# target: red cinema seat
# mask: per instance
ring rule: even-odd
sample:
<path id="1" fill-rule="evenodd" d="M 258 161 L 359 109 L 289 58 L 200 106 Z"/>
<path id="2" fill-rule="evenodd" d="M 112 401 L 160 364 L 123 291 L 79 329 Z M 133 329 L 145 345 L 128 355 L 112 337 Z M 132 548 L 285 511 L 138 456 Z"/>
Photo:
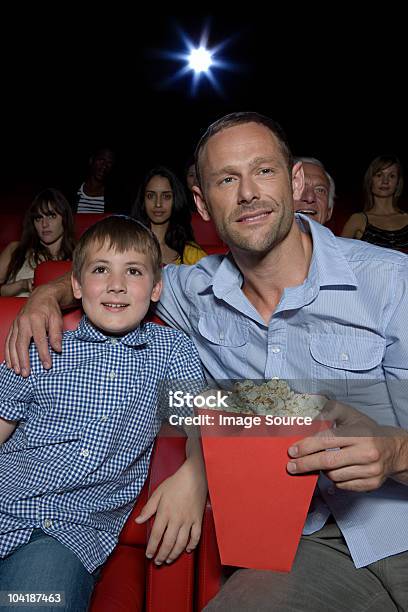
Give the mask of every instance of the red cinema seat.
<path id="1" fill-rule="evenodd" d="M 58 278 L 71 271 L 72 263 L 71 261 L 60 261 L 51 260 L 40 263 L 36 268 L 34 274 L 34 280 L 33 284 L 34 288 L 47 283 Z"/>
<path id="2" fill-rule="evenodd" d="M 19 311 L 26 302 L 26 298 L 10 297 L 0 297 L 0 362 L 3 362 L 5 358 L 4 351 L 5 345 L 5 341 L 12 323 L 17 315 Z"/>
<path id="3" fill-rule="evenodd" d="M 134 612 L 138 611 L 155 612 L 193 612 L 193 602 L 194 555 L 184 553 L 173 564 L 157 567 L 145 558 L 145 551 L 149 526 L 136 524 L 134 520 L 146 502 L 151 492 L 166 478 L 176 471 L 185 459 L 185 439 L 178 434 L 174 435 L 174 429 L 164 426 L 156 442 L 153 452 L 149 475 L 135 506 L 120 535 L 119 543 L 103 567 L 100 578 L 95 588 L 90 608 L 91 612 Z M 11 324 L 21 308 L 26 303 L 26 298 L 0 297 L 0 360 L 4 360 L 4 342 Z M 75 329 L 81 317 L 81 312 L 79 308 L 64 315 L 64 329 Z"/>
<path id="4" fill-rule="evenodd" d="M 223 253 L 227 252 L 228 248 L 218 235 L 213 221 L 204 221 L 198 212 L 192 212 L 192 224 L 195 240 L 208 254 Z"/>
<path id="5" fill-rule="evenodd" d="M 208 499 L 204 513 L 201 537 L 197 554 L 197 582 L 195 594 L 195 607 L 197 611 L 201 611 L 207 604 L 218 592 L 222 583 L 222 567 L 217 544 L 213 515 L 210 501 Z"/>
<path id="6" fill-rule="evenodd" d="M 22 232 L 22 223 L 24 215 L 23 213 L 0 213 L 0 253 L 11 242 L 20 240 Z"/>
<path id="7" fill-rule="evenodd" d="M 130 612 L 134 611 L 159 612 L 193 612 L 194 555 L 184 553 L 172 564 L 159 567 L 145 558 L 145 551 L 148 529 L 147 525 L 137 525 L 134 520 L 153 491 L 163 480 L 174 473 L 185 459 L 185 439 L 179 435 L 170 435 L 170 428 L 164 426 L 157 439 L 153 453 L 148 479 L 138 499 L 137 503 L 120 534 L 119 543 L 102 569 L 101 577 L 94 591 L 90 608 L 91 612 Z"/>
<path id="8" fill-rule="evenodd" d="M 205 245 L 204 249 L 208 255 L 212 255 L 216 254 L 225 255 L 229 250 L 229 248 L 224 244 L 220 245 L 218 244 L 212 245 L 208 244 L 210 245 Z"/>
<path id="9" fill-rule="evenodd" d="M 74 223 L 76 239 L 78 240 L 87 229 L 98 221 L 110 215 L 112 213 L 76 213 L 74 216 Z"/>

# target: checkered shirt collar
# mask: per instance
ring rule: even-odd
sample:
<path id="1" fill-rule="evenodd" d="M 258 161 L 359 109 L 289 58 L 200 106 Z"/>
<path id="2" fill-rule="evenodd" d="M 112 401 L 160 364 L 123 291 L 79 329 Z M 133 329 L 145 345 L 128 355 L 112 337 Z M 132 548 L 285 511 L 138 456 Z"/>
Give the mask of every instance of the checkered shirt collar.
<path id="1" fill-rule="evenodd" d="M 105 342 L 110 341 L 113 336 L 107 335 L 93 326 L 85 314 L 80 321 L 77 330 L 74 332 L 76 337 L 81 340 L 88 342 Z M 145 329 L 143 324 L 142 324 L 124 336 L 115 336 L 120 343 L 129 346 L 137 346 L 145 344 L 149 342 L 149 333 Z"/>

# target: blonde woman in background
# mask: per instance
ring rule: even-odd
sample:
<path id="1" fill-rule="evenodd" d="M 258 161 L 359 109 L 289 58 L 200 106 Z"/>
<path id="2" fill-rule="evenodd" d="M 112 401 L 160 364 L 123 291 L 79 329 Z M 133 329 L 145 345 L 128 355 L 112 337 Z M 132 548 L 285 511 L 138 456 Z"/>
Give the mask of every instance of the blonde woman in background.
<path id="1" fill-rule="evenodd" d="M 397 205 L 403 189 L 403 179 L 401 163 L 395 155 L 382 155 L 375 158 L 368 167 L 364 179 L 364 207 L 363 212 L 353 214 L 346 223 L 342 233 L 343 237 L 353 238 L 396 250 L 408 251 L 408 214 Z"/>

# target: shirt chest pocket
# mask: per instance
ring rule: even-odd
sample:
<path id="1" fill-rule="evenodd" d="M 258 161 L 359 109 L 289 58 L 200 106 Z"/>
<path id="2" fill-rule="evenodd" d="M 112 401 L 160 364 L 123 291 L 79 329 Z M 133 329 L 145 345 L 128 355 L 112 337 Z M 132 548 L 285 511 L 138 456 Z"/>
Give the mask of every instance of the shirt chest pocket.
<path id="1" fill-rule="evenodd" d="M 203 351 L 212 365 L 208 369 L 213 372 L 214 377 L 221 378 L 245 378 L 247 369 L 247 359 L 249 328 L 245 322 L 240 322 L 230 319 L 223 318 L 208 314 L 200 314 L 197 325 L 198 329 L 198 334 L 197 341 L 202 345 Z"/>
<path id="2" fill-rule="evenodd" d="M 382 361 L 385 350 L 385 340 L 377 337 L 373 338 L 365 336 L 349 337 L 342 335 L 312 334 L 310 345 L 310 351 L 312 358 L 313 377 L 317 379 L 335 379 L 351 381 L 356 380 L 362 381 L 377 380 L 383 377 Z"/>

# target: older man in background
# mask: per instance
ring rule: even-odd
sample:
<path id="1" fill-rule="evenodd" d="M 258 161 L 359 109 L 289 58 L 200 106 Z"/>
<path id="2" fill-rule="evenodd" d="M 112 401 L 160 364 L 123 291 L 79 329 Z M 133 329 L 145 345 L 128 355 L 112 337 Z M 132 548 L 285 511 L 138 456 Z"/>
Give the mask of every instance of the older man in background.
<path id="1" fill-rule="evenodd" d="M 318 159 L 310 157 L 298 157 L 294 159 L 294 163 L 302 162 L 305 182 L 303 190 L 299 199 L 294 200 L 294 208 L 295 212 L 306 214 L 319 223 L 324 225 L 331 219 L 333 211 L 335 195 L 335 185 L 334 181 L 327 171 L 322 163 Z"/>

